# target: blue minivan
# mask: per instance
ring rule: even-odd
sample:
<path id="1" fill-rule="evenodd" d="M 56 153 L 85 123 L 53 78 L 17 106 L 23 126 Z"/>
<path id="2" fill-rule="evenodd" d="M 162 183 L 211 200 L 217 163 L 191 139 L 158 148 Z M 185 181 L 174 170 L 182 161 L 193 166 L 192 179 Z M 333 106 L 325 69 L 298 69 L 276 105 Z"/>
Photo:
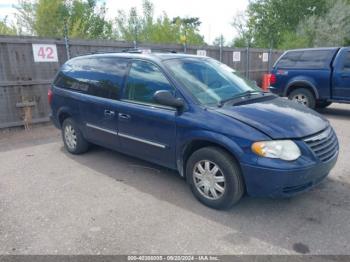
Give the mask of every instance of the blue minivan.
<path id="1" fill-rule="evenodd" d="M 252 196 L 290 196 L 310 189 L 326 177 L 337 161 L 339 147 L 336 135 L 329 123 L 325 118 L 307 107 L 269 93 L 264 93 L 253 83 L 243 78 L 231 68 L 211 58 L 182 54 L 123 52 L 125 53 L 99 54 L 77 57 L 66 62 L 57 75 L 48 94 L 49 101 L 52 111 L 52 122 L 61 129 L 65 147 L 71 154 L 79 154 L 88 150 L 90 144 L 96 144 L 176 170 L 186 179 L 196 198 L 206 205 L 218 209 L 226 209 L 239 201 L 244 194 Z"/>

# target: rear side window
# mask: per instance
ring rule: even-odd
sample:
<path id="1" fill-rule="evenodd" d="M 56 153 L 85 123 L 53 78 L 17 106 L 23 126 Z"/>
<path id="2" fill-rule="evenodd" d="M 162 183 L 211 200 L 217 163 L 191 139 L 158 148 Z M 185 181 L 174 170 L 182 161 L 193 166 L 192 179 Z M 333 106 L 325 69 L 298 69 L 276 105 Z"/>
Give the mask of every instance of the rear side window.
<path id="1" fill-rule="evenodd" d="M 305 68 L 320 69 L 324 68 L 329 67 L 331 58 L 333 54 L 333 52 L 328 50 L 315 50 L 311 51 L 304 51 L 296 65 L 297 68 Z"/>
<path id="2" fill-rule="evenodd" d="M 285 54 L 280 60 L 278 64 L 278 68 L 289 68 L 312 69 L 321 69 L 328 68 L 333 55 L 334 50 L 308 50 L 304 51 L 292 51 Z"/>
<path id="3" fill-rule="evenodd" d="M 56 79 L 55 84 L 56 86 L 70 89 L 96 96 L 106 98 L 117 99 L 120 91 L 127 68 L 128 62 L 126 59 L 121 59 L 110 57 L 98 57 L 96 58 L 84 58 L 71 61 L 64 66 Z"/>
<path id="4" fill-rule="evenodd" d="M 167 90 L 175 93 L 173 88 L 167 79 L 157 66 L 149 62 L 143 61 L 134 61 L 131 66 L 128 78 L 127 79 L 126 87 L 123 98 L 128 100 L 146 103 L 156 104 L 153 98 L 154 93 L 159 90 Z"/>
<path id="5" fill-rule="evenodd" d="M 78 80 L 73 77 L 75 76 L 69 76 L 66 72 L 60 71 L 54 82 L 54 85 L 58 87 L 75 90 L 80 92 L 87 93 L 89 86 L 88 84 Z"/>
<path id="6" fill-rule="evenodd" d="M 346 53 L 345 56 L 344 60 L 343 69 L 345 71 L 350 72 L 350 51 Z"/>
<path id="7" fill-rule="evenodd" d="M 292 51 L 293 52 L 288 52 L 280 59 L 278 63 L 278 67 L 283 68 L 290 68 L 295 67 L 296 64 L 302 54 L 302 52 Z"/>

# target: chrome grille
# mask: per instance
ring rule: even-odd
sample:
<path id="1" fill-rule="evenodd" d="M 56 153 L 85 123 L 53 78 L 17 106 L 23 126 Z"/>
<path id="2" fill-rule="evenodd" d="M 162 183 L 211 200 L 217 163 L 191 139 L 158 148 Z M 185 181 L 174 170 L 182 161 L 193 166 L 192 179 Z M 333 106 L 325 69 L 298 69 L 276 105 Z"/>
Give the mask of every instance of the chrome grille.
<path id="1" fill-rule="evenodd" d="M 304 139 L 305 142 L 322 162 L 325 162 L 331 159 L 337 152 L 339 148 L 337 138 L 332 128 L 330 127 L 320 133 Z"/>

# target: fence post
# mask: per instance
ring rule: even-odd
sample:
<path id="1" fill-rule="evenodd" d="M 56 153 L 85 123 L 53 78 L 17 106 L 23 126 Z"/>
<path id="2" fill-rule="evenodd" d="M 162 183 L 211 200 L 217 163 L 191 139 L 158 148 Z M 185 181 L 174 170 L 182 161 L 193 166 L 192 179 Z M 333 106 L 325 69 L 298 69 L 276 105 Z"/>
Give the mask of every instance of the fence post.
<path id="1" fill-rule="evenodd" d="M 67 23 L 65 19 L 64 24 L 64 39 L 66 51 L 67 59 L 68 61 L 70 58 L 70 50 L 69 43 L 68 34 Z"/>
<path id="2" fill-rule="evenodd" d="M 268 73 L 269 73 L 271 69 L 271 65 L 272 53 L 272 48 L 269 49 L 268 62 Z"/>
<path id="3" fill-rule="evenodd" d="M 223 48 L 223 36 L 221 33 L 220 39 L 219 54 L 220 62 L 222 62 Z"/>
<path id="4" fill-rule="evenodd" d="M 249 45 L 246 49 L 246 78 L 249 78 L 250 62 L 249 61 L 250 56 L 249 55 Z"/>

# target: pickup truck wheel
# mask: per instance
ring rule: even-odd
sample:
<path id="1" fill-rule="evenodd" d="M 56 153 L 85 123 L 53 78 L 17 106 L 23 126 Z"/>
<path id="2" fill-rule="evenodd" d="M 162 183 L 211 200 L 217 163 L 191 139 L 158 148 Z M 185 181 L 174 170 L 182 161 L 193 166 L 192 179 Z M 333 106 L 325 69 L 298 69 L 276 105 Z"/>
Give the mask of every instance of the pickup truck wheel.
<path id="1" fill-rule="evenodd" d="M 316 108 L 325 108 L 331 105 L 333 103 L 331 102 L 324 101 L 320 101 L 316 103 Z"/>
<path id="2" fill-rule="evenodd" d="M 62 136 L 65 147 L 67 151 L 73 154 L 81 154 L 87 151 L 90 144 L 86 141 L 81 132 L 72 118 L 68 118 L 66 119 L 65 119 L 62 125 Z"/>
<path id="3" fill-rule="evenodd" d="M 315 108 L 315 102 L 316 104 L 315 98 L 313 94 L 310 90 L 303 88 L 297 88 L 290 93 L 288 97 L 291 100 L 297 102 L 306 106 L 313 109 Z"/>
<path id="4" fill-rule="evenodd" d="M 216 147 L 205 147 L 194 152 L 187 161 L 186 172 L 188 181 L 191 187 L 192 192 L 200 202 L 212 208 L 219 209 L 227 209 L 239 201 L 243 195 L 244 191 L 244 185 L 240 170 L 236 162 L 228 153 L 221 149 Z"/>

